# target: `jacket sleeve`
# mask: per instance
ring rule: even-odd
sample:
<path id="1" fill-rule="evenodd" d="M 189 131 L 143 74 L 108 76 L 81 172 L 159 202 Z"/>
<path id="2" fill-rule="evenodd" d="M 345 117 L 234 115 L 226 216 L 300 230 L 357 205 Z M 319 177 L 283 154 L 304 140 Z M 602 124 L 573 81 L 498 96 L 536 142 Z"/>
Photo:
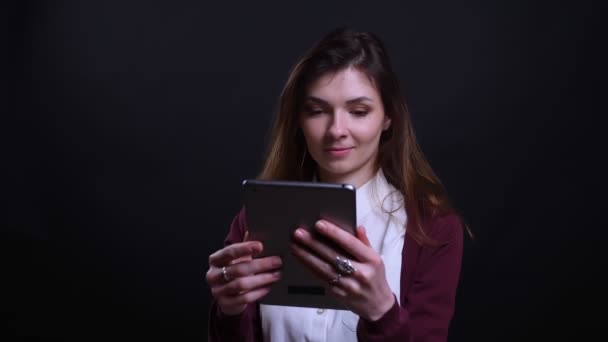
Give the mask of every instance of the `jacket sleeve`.
<path id="1" fill-rule="evenodd" d="M 213 342 L 225 342 L 230 341 L 249 342 L 262 341 L 262 336 L 259 312 L 259 304 L 255 303 L 249 304 L 243 313 L 238 315 L 226 315 L 222 313 L 215 299 L 212 299 L 209 315 L 208 328 L 208 341 Z M 243 241 L 246 230 L 245 208 L 242 208 L 238 214 L 233 220 L 228 234 L 224 242 L 224 246 Z"/>
<path id="2" fill-rule="evenodd" d="M 461 267 L 463 246 L 463 230 L 458 216 L 451 214 L 432 221 L 428 230 L 430 237 L 442 243 L 435 247 L 418 247 L 418 253 L 405 255 L 418 258 L 412 279 L 400 307 L 396 301 L 391 309 L 377 321 L 368 321 L 360 319 L 357 328 L 358 341 L 378 342 L 383 341 L 413 341 L 438 342 L 447 340 L 449 325 L 454 312 L 457 286 L 459 281 Z M 402 267 L 402 272 L 412 271 Z"/>

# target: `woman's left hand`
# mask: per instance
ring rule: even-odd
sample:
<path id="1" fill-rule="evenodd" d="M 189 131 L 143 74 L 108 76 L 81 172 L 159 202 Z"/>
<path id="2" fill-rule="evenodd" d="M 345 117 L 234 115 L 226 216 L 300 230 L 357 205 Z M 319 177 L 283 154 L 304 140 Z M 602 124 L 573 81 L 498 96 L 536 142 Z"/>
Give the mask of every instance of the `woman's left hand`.
<path id="1" fill-rule="evenodd" d="M 352 274 L 339 274 L 336 265 L 336 257 L 344 257 L 332 248 L 315 237 L 305 229 L 299 227 L 294 233 L 294 242 L 291 246 L 292 252 L 302 263 L 321 279 L 330 283 L 332 293 L 345 305 L 352 311 L 361 317 L 370 321 L 375 321 L 382 317 L 394 304 L 395 298 L 386 279 L 384 264 L 381 258 L 371 246 L 363 227 L 358 227 L 355 236 L 325 220 L 318 220 L 315 226 L 316 230 L 323 236 L 334 242 L 355 258 L 351 263 L 355 270 Z"/>

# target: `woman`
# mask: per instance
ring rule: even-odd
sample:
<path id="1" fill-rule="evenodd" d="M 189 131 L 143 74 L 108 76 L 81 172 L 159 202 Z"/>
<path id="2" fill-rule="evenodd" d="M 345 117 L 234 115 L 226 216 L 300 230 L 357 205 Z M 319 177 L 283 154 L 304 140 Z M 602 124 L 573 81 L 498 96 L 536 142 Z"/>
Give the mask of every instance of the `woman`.
<path id="1" fill-rule="evenodd" d="M 292 253 L 315 275 L 332 284 L 332 293 L 351 310 L 319 310 L 307 308 L 260 305 L 256 301 L 268 293 L 272 284 L 280 278 L 280 257 L 252 258 L 264 248 L 259 241 L 248 241 L 244 209 L 234 218 L 223 248 L 210 256 L 207 280 L 214 298 L 210 313 L 209 334 L 210 341 L 318 341 L 444 341 L 447 337 L 449 324 L 454 312 L 456 291 L 461 267 L 463 235 L 461 221 L 449 204 L 445 190 L 427 162 L 417 144 L 409 114 L 383 44 L 373 34 L 338 28 L 331 32 L 308 51 L 293 69 L 281 95 L 279 108 L 273 125 L 272 138 L 260 178 L 270 179 L 348 183 L 357 187 L 357 236 L 348 235 L 330 222 L 320 221 L 316 224 L 317 231 L 351 253 L 353 260 L 347 260 L 303 229 L 294 230 Z"/>

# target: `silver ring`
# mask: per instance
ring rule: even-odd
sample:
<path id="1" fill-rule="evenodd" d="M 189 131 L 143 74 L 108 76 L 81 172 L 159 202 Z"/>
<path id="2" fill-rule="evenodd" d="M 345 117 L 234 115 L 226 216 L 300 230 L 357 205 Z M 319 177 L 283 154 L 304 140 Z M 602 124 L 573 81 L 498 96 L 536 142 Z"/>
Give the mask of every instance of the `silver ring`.
<path id="1" fill-rule="evenodd" d="M 350 275 L 355 272 L 356 272 L 356 268 L 354 267 L 353 266 L 350 260 L 342 257 L 341 256 L 337 256 L 335 261 L 335 265 L 338 272 L 344 275 Z"/>
<path id="2" fill-rule="evenodd" d="M 222 269 L 222 275 L 224 279 L 226 282 L 230 282 L 231 280 L 228 275 L 227 272 L 227 266 L 224 266 Z"/>
<path id="3" fill-rule="evenodd" d="M 338 284 L 340 280 L 342 275 L 339 273 L 338 272 L 336 278 L 332 279 L 329 281 L 330 285 L 336 285 Z"/>

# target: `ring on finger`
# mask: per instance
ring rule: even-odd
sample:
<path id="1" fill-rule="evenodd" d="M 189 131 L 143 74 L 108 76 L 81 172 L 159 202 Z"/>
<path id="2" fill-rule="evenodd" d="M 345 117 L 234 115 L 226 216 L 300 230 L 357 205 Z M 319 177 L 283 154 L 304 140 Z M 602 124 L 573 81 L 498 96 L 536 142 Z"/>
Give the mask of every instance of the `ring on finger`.
<path id="1" fill-rule="evenodd" d="M 330 285 L 337 285 L 340 281 L 342 275 L 339 273 L 338 272 L 336 278 L 332 279 L 329 281 Z"/>
<path id="2" fill-rule="evenodd" d="M 350 260 L 340 256 L 336 256 L 335 262 L 335 266 L 339 273 L 340 274 L 346 275 L 350 275 L 357 271 L 356 270 L 356 269 L 352 264 Z"/>
<path id="3" fill-rule="evenodd" d="M 228 276 L 227 267 L 228 266 L 224 266 L 223 268 L 222 266 L 222 275 L 224 279 L 226 282 L 230 282 L 232 279 Z"/>

